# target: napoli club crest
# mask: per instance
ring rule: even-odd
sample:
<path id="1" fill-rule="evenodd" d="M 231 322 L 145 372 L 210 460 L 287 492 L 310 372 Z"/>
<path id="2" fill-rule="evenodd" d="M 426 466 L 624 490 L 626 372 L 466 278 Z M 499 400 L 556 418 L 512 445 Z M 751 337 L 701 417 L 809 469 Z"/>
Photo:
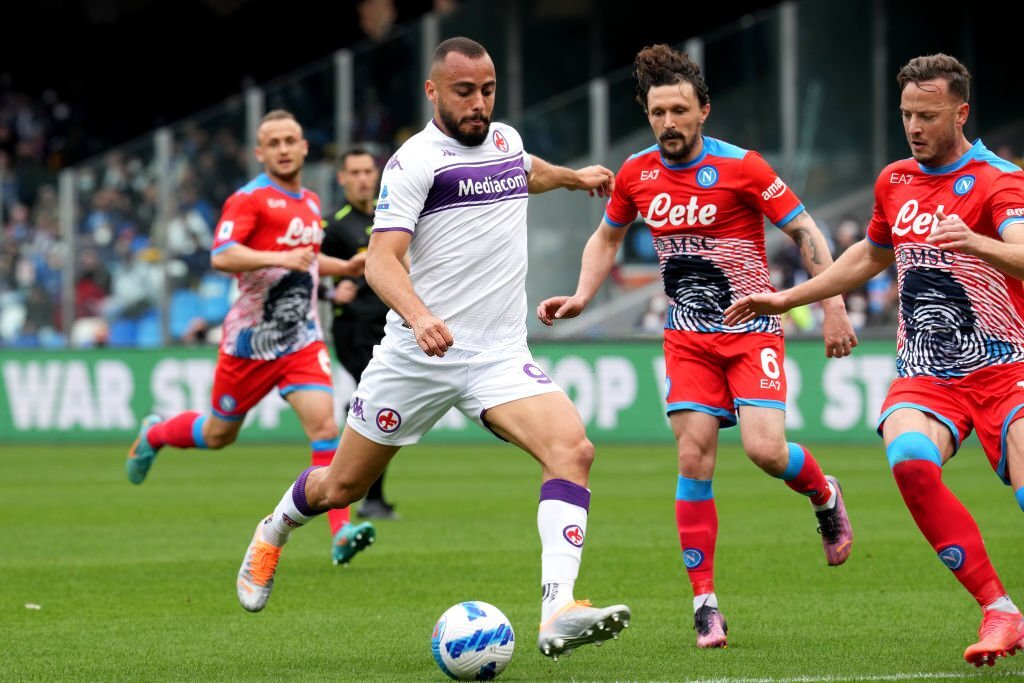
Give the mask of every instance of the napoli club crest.
<path id="1" fill-rule="evenodd" d="M 509 146 L 507 141 L 500 131 L 495 130 L 493 134 L 493 143 L 497 149 L 503 152 L 508 152 Z"/>
<path id="2" fill-rule="evenodd" d="M 584 540 L 584 533 L 580 526 L 576 525 L 569 525 L 563 529 L 563 536 L 569 543 L 576 547 L 582 547 Z"/>
<path id="3" fill-rule="evenodd" d="M 687 569 L 693 569 L 701 565 L 704 559 L 704 555 L 703 552 L 695 548 L 687 548 L 682 552 L 684 564 Z"/>
<path id="4" fill-rule="evenodd" d="M 976 179 L 974 175 L 967 174 L 958 177 L 954 182 L 953 189 L 955 195 L 962 196 L 968 194 L 975 184 Z"/>
<path id="5" fill-rule="evenodd" d="M 955 545 L 950 545 L 938 552 L 938 558 L 950 569 L 954 571 L 958 570 L 963 566 L 965 559 L 965 551 L 961 546 Z"/>
<path id="6" fill-rule="evenodd" d="M 398 430 L 401 424 L 402 418 L 398 412 L 389 408 L 383 408 L 376 414 L 376 425 L 379 430 L 385 433 L 392 433 Z"/>
<path id="7" fill-rule="evenodd" d="M 696 182 L 703 188 L 709 188 L 713 186 L 718 182 L 719 176 L 717 169 L 713 166 L 708 165 L 699 168 L 696 174 Z"/>
<path id="8" fill-rule="evenodd" d="M 225 394 L 220 397 L 218 403 L 220 409 L 225 413 L 232 413 L 237 407 L 237 401 L 232 395 Z"/>

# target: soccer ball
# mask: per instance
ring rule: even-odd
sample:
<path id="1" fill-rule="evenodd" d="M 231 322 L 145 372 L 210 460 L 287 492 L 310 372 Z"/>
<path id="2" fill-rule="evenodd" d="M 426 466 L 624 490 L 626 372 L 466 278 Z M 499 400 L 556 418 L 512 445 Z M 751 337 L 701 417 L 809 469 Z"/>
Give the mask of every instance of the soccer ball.
<path id="1" fill-rule="evenodd" d="M 508 619 L 499 609 L 488 603 L 480 601 L 468 601 L 454 605 L 442 614 L 434 626 L 431 641 L 433 656 L 440 669 L 450 677 L 457 680 L 490 680 L 498 676 L 505 668 L 513 655 L 515 640 L 513 629 Z"/>

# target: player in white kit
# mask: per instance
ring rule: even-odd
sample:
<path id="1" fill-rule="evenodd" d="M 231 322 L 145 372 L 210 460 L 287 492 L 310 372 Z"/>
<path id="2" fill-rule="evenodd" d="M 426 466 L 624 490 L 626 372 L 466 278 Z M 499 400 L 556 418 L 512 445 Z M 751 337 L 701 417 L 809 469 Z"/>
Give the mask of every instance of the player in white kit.
<path id="1" fill-rule="evenodd" d="M 286 492 L 274 512 L 259 524 L 238 574 L 238 596 L 245 610 L 260 611 L 268 600 L 281 550 L 290 532 L 330 508 L 343 507 L 361 498 L 401 446 L 415 443 L 452 407 L 533 456 L 543 467 L 537 523 L 542 543 L 542 613 L 537 648 L 554 658 L 581 645 L 614 638 L 628 623 L 630 611 L 624 604 L 600 609 L 572 598 L 585 538 L 590 498 L 588 479 L 594 452 L 579 415 L 569 398 L 534 362 L 526 343 L 527 195 L 558 188 L 583 189 L 603 197 L 611 192 L 614 175 L 599 165 L 576 170 L 554 166 L 526 153 L 516 129 L 491 121 L 496 83 L 494 65 L 482 45 L 466 38 L 452 38 L 438 45 L 425 91 L 434 106 L 434 119 L 400 148 L 385 167 L 366 264 L 366 279 L 390 309 L 385 334 L 355 391 L 338 451 L 330 467 L 306 469 Z"/>

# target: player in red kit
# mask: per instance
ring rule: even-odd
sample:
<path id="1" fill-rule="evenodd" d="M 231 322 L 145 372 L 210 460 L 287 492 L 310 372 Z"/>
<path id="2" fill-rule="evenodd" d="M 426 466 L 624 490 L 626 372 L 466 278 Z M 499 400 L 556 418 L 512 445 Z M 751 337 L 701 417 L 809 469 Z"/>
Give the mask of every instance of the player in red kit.
<path id="1" fill-rule="evenodd" d="M 726 314 L 733 324 L 856 288 L 896 261 L 900 305 L 897 344 L 897 377 L 892 384 L 878 421 L 892 473 L 912 517 L 941 560 L 983 609 L 978 641 L 965 649 L 964 660 L 981 667 L 1024 647 L 1024 618 L 1007 594 L 988 557 L 981 535 L 970 513 L 942 481 L 942 469 L 974 428 L 995 473 L 1015 490 L 1017 502 L 1024 508 L 1024 424 L 1017 420 L 1024 415 L 1024 303 L 1020 281 L 1024 274 L 1024 171 L 991 153 L 980 140 L 970 143 L 962 132 L 969 113 L 970 72 L 953 57 L 939 54 L 912 59 L 899 71 L 900 110 L 912 157 L 888 165 L 876 179 L 874 211 L 865 240 L 847 250 L 823 275 L 788 291 L 742 298 Z"/>
<path id="2" fill-rule="evenodd" d="M 277 110 L 268 113 L 259 124 L 255 154 L 266 170 L 235 193 L 225 203 L 212 250 L 212 264 L 217 269 L 238 274 L 240 295 L 225 318 L 209 416 L 189 410 L 164 421 L 154 414 L 145 418 L 125 464 L 130 482 L 141 485 L 162 446 L 220 449 L 236 441 L 245 414 L 275 387 L 294 408 L 311 443 L 313 465 L 329 465 L 338 444 L 339 431 L 334 419 L 331 365 L 316 310 L 319 275 L 359 276 L 364 258 L 344 260 L 319 254 L 323 235 L 319 196 L 301 186 L 301 171 L 308 147 L 299 124 L 289 112 Z M 332 555 L 335 562 L 345 564 L 374 539 L 375 532 L 371 524 L 351 525 L 348 508 L 335 511 L 329 517 L 333 540 Z"/>
<path id="3" fill-rule="evenodd" d="M 825 476 L 807 448 L 786 441 L 784 428 L 786 397 L 782 328 L 778 315 L 761 316 L 737 325 L 725 325 L 722 315 L 732 302 L 747 294 L 772 291 L 765 254 L 764 215 L 794 240 L 812 277 L 832 263 L 826 241 L 798 198 L 758 154 L 701 134 L 710 110 L 708 91 L 698 66 L 686 55 L 661 44 L 643 49 L 636 57 L 637 99 L 646 112 L 658 144 L 630 157 L 621 167 L 603 221 L 584 249 L 577 293 L 548 299 L 539 304 L 538 317 L 546 324 L 581 313 L 609 273 L 627 228 L 640 213 L 652 233 L 667 296 L 671 299 L 664 338 L 667 410 L 678 448 L 679 470 L 676 497 L 676 516 L 683 560 L 694 592 L 694 619 L 698 647 L 726 647 L 727 625 L 719 610 L 713 575 L 718 523 L 712 488 L 719 429 L 739 423 L 744 450 L 755 464 L 810 499 L 817 516 L 828 565 L 840 565 L 849 557 L 853 535 L 837 480 Z M 857 341 L 840 298 L 826 301 L 824 325 L 827 356 L 847 356 Z"/>

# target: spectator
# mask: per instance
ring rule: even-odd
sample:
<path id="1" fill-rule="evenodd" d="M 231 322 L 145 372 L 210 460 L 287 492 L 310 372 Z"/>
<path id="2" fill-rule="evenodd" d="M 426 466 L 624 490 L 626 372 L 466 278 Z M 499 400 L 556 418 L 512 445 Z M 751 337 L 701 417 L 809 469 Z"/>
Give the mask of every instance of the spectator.
<path id="1" fill-rule="evenodd" d="M 60 312 L 55 303 L 55 299 L 41 285 L 37 284 L 31 287 L 26 298 L 26 317 L 21 336 L 29 338 L 21 345 L 34 346 L 39 346 L 41 336 L 54 335 L 59 327 Z"/>
<path id="2" fill-rule="evenodd" d="M 381 42 L 386 40 L 394 24 L 397 14 L 394 4 L 394 0 L 360 0 L 357 5 L 358 20 L 359 26 L 366 37 L 375 42 Z"/>
<path id="3" fill-rule="evenodd" d="M 201 273 L 209 268 L 210 250 L 213 239 L 211 225 L 197 207 L 198 198 L 195 186 L 188 185 L 181 188 L 178 205 L 175 214 L 167 224 L 167 249 L 169 257 L 182 260 L 190 271 Z"/>
<path id="4" fill-rule="evenodd" d="M 840 221 L 836 229 L 834 238 L 835 244 L 834 250 L 836 258 L 850 247 L 864 238 L 864 232 L 861 222 L 851 217 L 847 217 Z M 859 331 L 868 323 L 868 296 L 866 287 L 853 290 L 844 295 L 848 313 L 855 330 Z"/>
<path id="5" fill-rule="evenodd" d="M 78 277 L 75 290 L 75 318 L 95 317 L 102 315 L 105 300 L 110 291 L 111 283 L 111 276 L 99 258 L 95 249 L 88 248 L 80 252 L 78 268 Z"/>
<path id="6" fill-rule="evenodd" d="M 19 198 L 19 189 L 18 178 L 10 155 L 6 150 L 0 149 L 0 220 L 4 220 Z M 5 129 L 0 124 L 0 139 Z"/>
<path id="7" fill-rule="evenodd" d="M 638 323 L 638 330 L 645 333 L 660 335 L 664 333 L 667 312 L 669 301 L 663 292 L 659 292 L 650 298 L 647 306 Z"/>
<path id="8" fill-rule="evenodd" d="M 37 225 L 46 224 L 48 225 L 59 226 L 59 206 L 57 192 L 53 184 L 42 185 L 37 194 L 35 202 L 31 209 L 32 221 Z"/>
<path id="9" fill-rule="evenodd" d="M 161 255 L 157 249 L 150 247 L 146 238 L 137 238 L 130 232 L 125 231 L 119 238 L 115 246 L 119 259 L 112 272 L 112 292 L 105 305 L 107 317 L 137 320 L 156 306 L 158 302 L 157 296 L 163 285 L 163 269 L 158 265 Z"/>
<path id="10" fill-rule="evenodd" d="M 844 295 L 851 320 L 859 331 L 864 326 L 891 325 L 895 323 L 895 317 L 897 301 L 897 291 L 894 266 L 883 271 L 867 282 L 865 286 L 851 291 Z M 853 217 L 847 217 L 841 221 L 836 231 L 836 257 L 864 238 L 864 221 Z"/>

